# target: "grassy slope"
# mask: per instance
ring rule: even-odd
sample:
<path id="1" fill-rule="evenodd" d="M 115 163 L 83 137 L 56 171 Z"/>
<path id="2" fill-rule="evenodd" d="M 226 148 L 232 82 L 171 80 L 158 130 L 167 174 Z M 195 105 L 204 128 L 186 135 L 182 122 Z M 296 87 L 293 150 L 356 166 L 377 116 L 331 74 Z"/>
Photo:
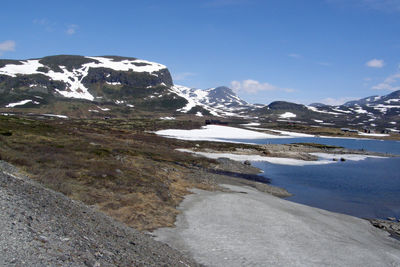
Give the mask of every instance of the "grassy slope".
<path id="1" fill-rule="evenodd" d="M 39 119 L 11 116 L 0 116 L 0 158 L 20 167 L 32 177 L 53 189 L 90 205 L 96 205 L 104 212 L 140 230 L 149 230 L 164 226 L 172 226 L 177 212 L 176 208 L 183 196 L 189 193 L 187 189 L 193 187 L 208 189 L 208 185 L 188 178 L 193 165 L 207 167 L 212 161 L 188 156 L 175 151 L 174 148 L 190 146 L 187 142 L 161 138 L 146 131 L 174 126 L 180 128 L 195 127 L 192 122 L 175 122 L 146 119 L 130 120 L 85 120 Z"/>

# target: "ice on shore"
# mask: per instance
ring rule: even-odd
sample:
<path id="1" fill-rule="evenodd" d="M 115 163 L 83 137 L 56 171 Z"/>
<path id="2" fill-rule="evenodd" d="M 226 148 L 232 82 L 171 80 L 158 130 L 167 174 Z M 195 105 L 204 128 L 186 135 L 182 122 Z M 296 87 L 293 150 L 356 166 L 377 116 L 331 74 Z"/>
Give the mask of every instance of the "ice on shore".
<path id="1" fill-rule="evenodd" d="M 228 158 L 235 161 L 243 161 L 247 160 L 252 161 L 261 161 L 268 162 L 274 164 L 295 166 L 322 165 L 336 163 L 338 162 L 332 159 L 338 159 L 342 158 L 346 160 L 355 161 L 365 160 L 367 158 L 384 158 L 382 157 L 369 155 L 347 154 L 339 154 L 317 153 L 309 153 L 312 155 L 319 157 L 319 160 L 311 161 L 290 158 L 272 157 L 263 156 L 257 155 L 237 154 L 229 153 L 207 152 L 202 152 L 194 151 L 187 149 L 177 149 L 178 151 L 197 154 L 205 157 L 213 159 L 224 158 Z"/>
<path id="2" fill-rule="evenodd" d="M 257 155 L 236 154 L 230 153 L 222 153 L 200 152 L 194 151 L 186 149 L 177 149 L 178 151 L 197 154 L 205 157 L 213 159 L 224 158 L 228 158 L 235 161 L 243 161 L 247 160 L 252 161 L 262 161 L 282 165 L 300 166 L 313 165 L 321 165 L 333 163 L 335 161 L 329 160 L 307 161 L 303 160 L 288 158 L 273 157 L 269 157 Z"/>
<path id="3" fill-rule="evenodd" d="M 355 161 L 365 160 L 367 158 L 385 158 L 383 157 L 370 155 L 354 154 L 338 154 L 320 153 L 309 153 L 312 155 L 319 157 L 319 158 L 324 160 L 328 160 L 332 161 L 333 159 L 337 159 L 342 158 L 346 160 Z"/>

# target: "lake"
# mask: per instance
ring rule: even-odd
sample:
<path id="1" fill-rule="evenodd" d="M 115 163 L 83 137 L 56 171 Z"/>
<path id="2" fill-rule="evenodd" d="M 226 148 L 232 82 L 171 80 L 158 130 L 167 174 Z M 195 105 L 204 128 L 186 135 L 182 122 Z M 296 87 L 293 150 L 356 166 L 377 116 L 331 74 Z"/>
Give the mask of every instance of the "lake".
<path id="1" fill-rule="evenodd" d="M 343 213 L 363 218 L 380 218 L 395 217 L 400 218 L 400 158 L 370 158 L 360 161 L 349 161 L 323 165 L 297 166 L 278 165 L 265 162 L 255 162 L 251 163 L 265 172 L 261 175 L 271 179 L 271 184 L 287 189 L 292 195 L 288 200 L 331 211 Z M 309 142 L 340 146 L 353 149 L 363 149 L 371 151 L 396 154 L 400 154 L 400 142 L 396 141 L 367 140 L 332 138 L 324 138 L 306 137 L 304 138 L 272 139 L 246 140 L 234 140 L 242 142 L 262 144 L 267 143 L 281 144 L 303 142 Z"/>

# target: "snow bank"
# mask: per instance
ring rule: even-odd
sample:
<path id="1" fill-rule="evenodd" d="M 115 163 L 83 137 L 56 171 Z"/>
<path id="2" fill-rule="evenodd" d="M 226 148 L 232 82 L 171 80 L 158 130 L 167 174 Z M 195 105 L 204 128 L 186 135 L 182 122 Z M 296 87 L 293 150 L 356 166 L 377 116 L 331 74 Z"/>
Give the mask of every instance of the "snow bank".
<path id="1" fill-rule="evenodd" d="M 7 108 L 12 108 L 12 107 L 24 105 L 31 102 L 34 104 L 38 104 L 40 103 L 32 100 L 23 100 L 15 103 L 11 103 L 5 106 Z"/>
<path id="2" fill-rule="evenodd" d="M 144 60 L 138 60 L 140 59 L 132 60 L 128 60 L 128 59 L 120 61 L 115 61 L 111 58 L 99 57 L 85 57 L 99 61 L 99 63 L 93 62 L 84 64 L 84 66 L 95 68 L 109 68 L 118 71 L 129 71 L 131 70 L 135 72 L 148 72 L 150 73 L 159 71 L 166 68 L 166 66 L 161 64 Z"/>
<path id="3" fill-rule="evenodd" d="M 252 122 L 245 124 L 240 124 L 243 126 L 260 126 L 261 124 L 257 122 Z"/>
<path id="4" fill-rule="evenodd" d="M 388 134 L 383 134 L 369 133 L 365 133 L 359 132 L 358 135 L 367 136 L 371 136 L 380 137 L 391 136 Z"/>
<path id="5" fill-rule="evenodd" d="M 225 139 L 257 139 L 280 138 L 286 138 L 288 137 L 268 134 L 258 132 L 244 129 L 218 125 L 208 125 L 201 128 L 202 129 L 186 130 L 177 129 L 161 130 L 156 132 L 156 134 L 167 137 L 180 139 L 185 140 L 190 140 L 213 141 L 227 141 Z"/>
<path id="6" fill-rule="evenodd" d="M 40 114 L 43 116 L 51 117 L 55 117 L 59 118 L 68 119 L 68 116 L 63 115 L 49 114 Z"/>
<path id="7" fill-rule="evenodd" d="M 290 112 L 286 112 L 282 114 L 278 117 L 285 119 L 283 118 L 293 118 L 297 116 L 296 114 Z"/>
<path id="8" fill-rule="evenodd" d="M 347 160 L 353 161 L 357 161 L 364 160 L 367 158 L 384 158 L 384 157 L 369 155 L 348 154 L 337 154 L 319 153 L 309 153 L 312 155 L 319 157 L 320 159 L 329 160 L 332 162 L 333 158 L 338 159 L 343 158 Z"/>
<path id="9" fill-rule="evenodd" d="M 160 117 L 161 120 L 175 120 L 175 117 Z"/>
<path id="10" fill-rule="evenodd" d="M 244 155 L 228 153 L 218 153 L 200 152 L 196 152 L 191 150 L 185 149 L 177 149 L 178 151 L 200 155 L 205 157 L 213 159 L 224 158 L 228 158 L 235 161 L 243 161 L 247 160 L 252 161 L 262 161 L 282 165 L 298 166 L 315 165 L 322 165 L 326 164 L 335 163 L 335 161 L 330 160 L 308 161 L 301 160 L 288 158 L 270 157 L 255 155 Z"/>

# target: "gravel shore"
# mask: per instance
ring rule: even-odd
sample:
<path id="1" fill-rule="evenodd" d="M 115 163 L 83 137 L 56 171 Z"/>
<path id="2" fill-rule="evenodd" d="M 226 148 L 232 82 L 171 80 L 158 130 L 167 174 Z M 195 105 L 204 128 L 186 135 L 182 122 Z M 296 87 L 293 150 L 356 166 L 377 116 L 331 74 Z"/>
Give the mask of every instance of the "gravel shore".
<path id="1" fill-rule="evenodd" d="M 14 167 L 0 160 L 0 266 L 199 266 L 193 260 L 189 259 L 176 250 L 165 244 L 156 241 L 146 234 L 140 233 L 87 206 L 72 200 L 59 193 L 47 189 L 18 173 Z"/>
<path id="2" fill-rule="evenodd" d="M 231 192 L 211 192 L 200 190 L 193 190 L 195 194 L 187 196 L 180 206 L 182 213 L 178 216 L 175 228 L 163 228 L 154 232 L 158 240 L 162 241 L 193 256 L 197 261 L 208 266 L 359 266 L 400 266 L 400 242 L 390 237 L 388 233 L 374 227 L 366 220 L 342 214 L 335 213 L 291 202 L 263 193 L 251 188 L 243 186 L 224 185 Z"/>

